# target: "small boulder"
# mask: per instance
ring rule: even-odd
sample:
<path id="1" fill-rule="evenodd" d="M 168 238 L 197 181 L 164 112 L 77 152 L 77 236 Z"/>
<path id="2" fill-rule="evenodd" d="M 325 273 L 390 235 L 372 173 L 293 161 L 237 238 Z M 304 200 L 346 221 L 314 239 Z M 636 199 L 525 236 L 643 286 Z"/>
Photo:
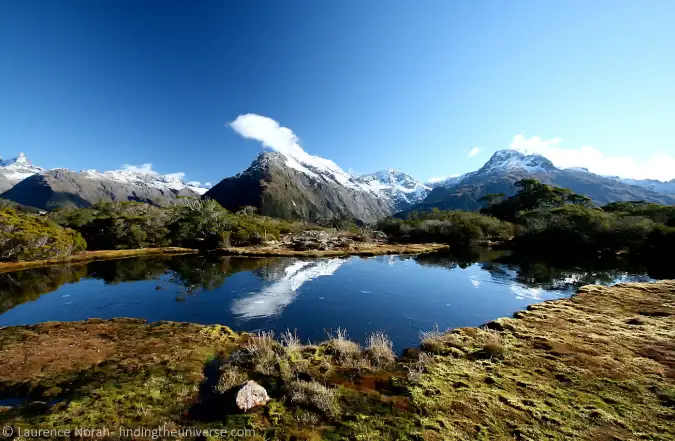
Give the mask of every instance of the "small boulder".
<path id="1" fill-rule="evenodd" d="M 245 412 L 255 407 L 266 405 L 270 399 L 265 389 L 255 382 L 250 380 L 243 384 L 236 397 L 236 403 L 239 409 Z"/>

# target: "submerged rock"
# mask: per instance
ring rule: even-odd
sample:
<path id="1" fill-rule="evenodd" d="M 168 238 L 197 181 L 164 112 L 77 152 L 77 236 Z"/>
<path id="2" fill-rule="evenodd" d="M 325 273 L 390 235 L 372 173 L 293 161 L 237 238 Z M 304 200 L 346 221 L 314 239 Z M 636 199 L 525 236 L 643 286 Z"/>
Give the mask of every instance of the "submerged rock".
<path id="1" fill-rule="evenodd" d="M 266 405 L 270 399 L 265 389 L 255 382 L 250 380 L 243 384 L 236 397 L 236 403 L 239 409 L 245 412 L 255 407 Z"/>

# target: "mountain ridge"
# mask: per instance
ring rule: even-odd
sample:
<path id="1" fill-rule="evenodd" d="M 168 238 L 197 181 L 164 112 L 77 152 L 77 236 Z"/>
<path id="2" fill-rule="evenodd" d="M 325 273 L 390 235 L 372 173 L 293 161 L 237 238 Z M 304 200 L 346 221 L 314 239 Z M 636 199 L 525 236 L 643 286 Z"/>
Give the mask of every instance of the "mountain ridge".
<path id="1" fill-rule="evenodd" d="M 548 159 L 540 155 L 528 155 L 513 149 L 506 149 L 495 152 L 489 160 L 478 170 L 438 182 L 422 202 L 401 213 L 402 216 L 411 211 L 428 210 L 432 208 L 476 210 L 484 206 L 480 199 L 488 193 L 504 193 L 507 197 L 516 193 L 514 183 L 520 179 L 531 178 L 553 185 L 568 188 L 577 193 L 590 197 L 595 203 L 600 204 L 624 200 L 643 200 L 667 205 L 675 204 L 675 197 L 652 191 L 643 187 L 626 183 L 616 179 L 595 174 L 583 168 L 562 169 L 557 167 Z"/>

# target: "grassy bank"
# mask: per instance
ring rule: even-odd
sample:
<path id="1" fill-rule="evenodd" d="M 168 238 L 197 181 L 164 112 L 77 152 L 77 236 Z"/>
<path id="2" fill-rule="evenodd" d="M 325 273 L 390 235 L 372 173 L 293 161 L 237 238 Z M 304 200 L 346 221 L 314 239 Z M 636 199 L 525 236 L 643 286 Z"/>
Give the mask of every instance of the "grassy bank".
<path id="1" fill-rule="evenodd" d="M 171 323 L 146 324 L 141 321 L 125 319 L 4 328 L 0 330 L 0 398 L 21 397 L 29 399 L 22 405 L 0 408 L 0 425 L 19 427 L 132 427 L 141 426 L 250 428 L 256 431 L 244 440 L 360 440 L 573 439 L 594 440 L 671 439 L 675 436 L 675 281 L 646 284 L 623 284 L 610 287 L 584 286 L 574 298 L 537 304 L 509 319 L 499 319 L 482 328 L 465 328 L 446 333 L 432 331 L 423 335 L 421 348 L 407 350 L 403 358 L 393 358 L 387 338 L 374 333 L 363 348 L 337 333 L 320 345 L 302 345 L 292 333 L 273 340 L 269 334 L 238 334 L 226 327 Z M 272 399 L 267 406 L 242 415 L 233 404 L 238 384 L 250 378 L 264 386 Z"/>
<path id="2" fill-rule="evenodd" d="M 152 255 L 170 255 L 206 253 L 226 256 L 275 257 L 332 257 L 353 255 L 360 256 L 371 256 L 393 254 L 416 254 L 436 252 L 448 249 L 448 245 L 436 244 L 365 244 L 357 248 L 348 249 L 314 250 L 295 250 L 278 247 L 235 247 L 225 248 L 209 251 L 202 251 L 194 249 L 176 247 L 146 248 L 126 250 L 112 250 L 88 251 L 69 256 L 41 260 L 22 262 L 0 262 L 0 273 L 15 271 L 32 268 L 71 263 L 83 263 L 101 260 L 119 259 Z"/>
<path id="3" fill-rule="evenodd" d="M 212 252 L 221 255 L 250 256 L 289 257 L 334 257 L 351 255 L 364 256 L 370 256 L 394 254 L 416 254 L 437 252 L 449 249 L 448 245 L 431 243 L 413 244 L 370 244 L 366 243 L 354 248 L 320 250 L 296 250 L 287 248 L 275 247 L 238 247 L 222 248 Z"/>
<path id="4" fill-rule="evenodd" d="M 93 261 L 104 260 L 119 259 L 151 255 L 167 255 L 190 254 L 198 253 L 198 250 L 176 247 L 162 247 L 160 248 L 146 248 L 123 250 L 111 250 L 87 251 L 68 256 L 41 260 L 17 262 L 0 262 L 0 273 L 20 270 L 38 267 L 71 263 L 84 263 Z"/>

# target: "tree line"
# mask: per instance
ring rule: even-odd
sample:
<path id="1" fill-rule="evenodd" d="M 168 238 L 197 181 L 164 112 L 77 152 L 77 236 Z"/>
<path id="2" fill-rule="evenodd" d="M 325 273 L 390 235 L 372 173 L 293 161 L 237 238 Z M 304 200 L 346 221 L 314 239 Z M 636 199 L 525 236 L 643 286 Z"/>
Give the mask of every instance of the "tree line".
<path id="1" fill-rule="evenodd" d="M 675 206 L 663 206 L 642 201 L 616 202 L 597 208 L 589 198 L 566 189 L 547 185 L 531 178 L 515 182 L 518 192 L 508 199 L 502 194 L 487 194 L 481 201 L 486 205 L 478 212 L 433 210 L 408 214 L 406 218 L 387 218 L 377 223 L 376 228 L 386 233 L 392 242 L 432 242 L 447 243 L 457 249 L 483 244 L 488 245 L 498 243 L 535 253 L 628 253 L 654 256 L 667 255 L 675 245 Z M 35 260 L 65 256 L 85 250 L 113 250 L 173 246 L 207 250 L 232 246 L 249 246 L 280 239 L 283 234 L 312 227 L 308 225 L 257 215 L 253 207 L 247 207 L 235 213 L 224 209 L 216 201 L 186 198 L 183 204 L 165 208 L 134 202 L 102 202 L 86 208 L 63 208 L 42 216 L 10 205 L 0 206 L 0 260 L 9 261 Z M 359 228 L 351 220 L 336 218 L 327 226 L 338 229 Z"/>
<path id="2" fill-rule="evenodd" d="M 547 185 L 533 179 L 524 179 L 515 183 L 518 190 L 514 196 L 508 198 L 501 194 L 491 194 L 481 198 L 485 206 L 478 212 L 448 211 L 436 210 L 413 213 L 404 219 L 389 218 L 379 222 L 378 227 L 395 240 L 412 242 L 425 241 L 442 242 L 457 246 L 461 246 L 492 242 L 507 242 L 510 247 L 537 253 L 607 253 L 614 254 L 623 252 L 654 256 L 668 255 L 675 246 L 675 206 L 666 206 L 640 201 L 614 202 L 601 207 L 595 206 L 591 200 L 568 189 Z"/>

